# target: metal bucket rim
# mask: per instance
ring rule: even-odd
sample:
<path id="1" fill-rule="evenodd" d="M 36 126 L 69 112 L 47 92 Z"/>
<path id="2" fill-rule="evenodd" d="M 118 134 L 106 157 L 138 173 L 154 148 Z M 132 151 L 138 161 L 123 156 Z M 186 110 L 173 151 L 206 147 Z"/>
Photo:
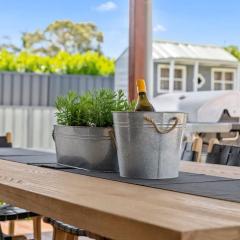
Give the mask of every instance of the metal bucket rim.
<path id="1" fill-rule="evenodd" d="M 130 126 L 130 124 L 126 122 L 117 122 L 113 125 L 115 126 L 126 127 Z M 143 126 L 153 127 L 154 126 L 150 123 L 145 123 L 141 124 L 135 124 L 134 126 L 138 127 L 138 126 L 142 127 Z M 169 127 L 167 126 L 172 126 L 172 124 L 162 123 L 160 123 L 156 122 L 156 125 L 160 126 Z M 185 125 L 186 124 L 178 123 L 180 124 L 176 124 L 176 126 L 180 127 L 184 127 Z"/>
<path id="2" fill-rule="evenodd" d="M 163 111 L 154 112 L 144 111 L 135 112 L 133 111 L 112 111 L 113 115 L 114 113 L 127 114 L 125 113 L 130 114 L 134 114 L 132 113 L 137 114 L 142 114 L 146 113 L 157 114 L 161 113 L 162 114 L 182 114 L 187 115 L 187 112 L 182 112 L 178 111 L 180 112 L 168 111 L 169 112 Z"/>
<path id="3" fill-rule="evenodd" d="M 110 127 L 103 127 L 89 126 L 72 126 L 64 125 L 54 124 L 54 127 L 69 128 L 67 127 L 74 128 L 83 128 L 87 129 L 85 128 L 97 129 L 95 128 L 100 129 L 109 129 L 109 130 L 114 128 L 109 126 Z"/>

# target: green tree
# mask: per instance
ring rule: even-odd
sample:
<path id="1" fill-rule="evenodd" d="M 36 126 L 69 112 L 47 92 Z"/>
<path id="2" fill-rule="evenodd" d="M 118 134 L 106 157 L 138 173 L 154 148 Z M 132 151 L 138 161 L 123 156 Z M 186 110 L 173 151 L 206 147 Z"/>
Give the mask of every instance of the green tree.
<path id="1" fill-rule="evenodd" d="M 238 47 L 234 45 L 229 45 L 231 46 L 225 47 L 225 49 L 239 60 L 240 60 L 240 51 Z"/>
<path id="2" fill-rule="evenodd" d="M 1 49 L 5 48 L 6 49 L 13 52 L 25 51 L 31 53 L 35 53 L 43 55 L 54 56 L 60 51 L 64 51 L 70 54 L 81 53 L 91 51 L 101 52 L 101 45 L 103 42 L 103 33 L 99 31 L 96 25 L 92 23 L 75 23 L 69 20 L 61 20 L 53 22 L 49 25 L 43 30 L 37 30 L 33 32 L 24 32 L 21 38 L 23 47 L 19 48 L 12 44 L 7 44 L 5 43 L 0 46 Z"/>

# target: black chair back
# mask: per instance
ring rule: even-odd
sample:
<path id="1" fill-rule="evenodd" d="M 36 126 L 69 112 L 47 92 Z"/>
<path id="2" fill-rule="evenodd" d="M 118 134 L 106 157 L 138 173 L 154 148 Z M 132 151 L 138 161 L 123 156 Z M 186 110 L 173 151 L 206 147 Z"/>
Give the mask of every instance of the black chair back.
<path id="1" fill-rule="evenodd" d="M 7 141 L 7 137 L 5 136 L 0 136 L 0 148 L 11 148 L 12 147 L 12 143 L 10 143 Z"/>
<path id="2" fill-rule="evenodd" d="M 229 156 L 228 160 L 227 165 L 232 166 L 240 166 L 240 147 L 232 146 L 231 150 L 231 154 Z"/>
<path id="3" fill-rule="evenodd" d="M 233 166 L 240 166 L 240 147 L 234 146 L 223 145 L 215 144 L 213 147 L 212 152 L 208 153 L 206 162 L 209 163 L 213 164 L 217 164 Z"/>

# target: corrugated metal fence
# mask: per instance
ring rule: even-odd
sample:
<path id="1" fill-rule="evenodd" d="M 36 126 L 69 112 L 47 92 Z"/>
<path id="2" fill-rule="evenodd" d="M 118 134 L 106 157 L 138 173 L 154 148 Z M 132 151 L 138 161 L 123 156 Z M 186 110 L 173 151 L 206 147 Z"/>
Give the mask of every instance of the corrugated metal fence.
<path id="1" fill-rule="evenodd" d="M 56 122 L 55 117 L 55 108 L 51 107 L 35 107 L 13 106 L 0 106 L 0 135 L 5 135 L 8 131 L 12 132 L 13 136 L 13 146 L 16 147 L 32 148 L 53 149 L 54 147 L 54 143 L 52 139 L 52 134 L 53 126 Z"/>
<path id="2" fill-rule="evenodd" d="M 54 103 L 57 96 L 61 95 L 65 95 L 68 91 L 73 90 L 78 92 L 81 94 L 86 91 L 101 88 L 107 88 L 114 89 L 114 81 L 113 77 L 86 76 L 84 75 L 68 75 L 46 74 L 26 73 L 4 72 L 0 72 L 0 105 L 13 105 L 36 106 L 54 106 Z"/>
<path id="3" fill-rule="evenodd" d="M 55 120 L 55 108 L 53 108 L 56 97 L 60 95 L 65 95 L 70 89 L 78 92 L 81 94 L 88 90 L 91 90 L 101 88 L 107 88 L 114 89 L 114 81 L 113 77 L 86 76 L 80 75 L 67 75 L 45 74 L 26 73 L 4 72 L 0 72 L 0 106 L 0 131 L 0 135 L 4 135 L 8 131 L 13 132 L 13 141 L 14 147 L 40 148 L 47 149 L 54 149 L 54 143 L 52 139 L 52 131 Z"/>

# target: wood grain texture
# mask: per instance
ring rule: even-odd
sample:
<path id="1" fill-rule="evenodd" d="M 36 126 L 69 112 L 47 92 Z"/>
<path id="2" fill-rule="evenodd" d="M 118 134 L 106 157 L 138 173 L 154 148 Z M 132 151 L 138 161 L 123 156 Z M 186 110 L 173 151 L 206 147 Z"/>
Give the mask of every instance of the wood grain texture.
<path id="1" fill-rule="evenodd" d="M 185 161 L 181 161 L 181 166 L 180 164 L 181 171 L 201 174 L 202 173 L 207 175 L 223 177 L 235 179 L 240 179 L 240 168 L 238 167 L 221 165 L 202 163 L 198 163 Z"/>
<path id="2" fill-rule="evenodd" d="M 179 193 L 106 180 L 47 169 L 9 162 L 0 160 L 0 199 L 10 203 L 65 222 L 109 238 L 117 240 L 131 240 L 135 239 L 142 240 L 176 240 L 235 240 L 240 239 L 240 204 L 236 203 Z M 207 165 L 183 162 L 181 168 L 186 171 L 191 172 L 198 172 L 222 176 L 230 176 L 230 171 L 234 172 L 235 178 L 239 178 L 240 174 L 235 167 L 227 167 Z"/>
<path id="3" fill-rule="evenodd" d="M 9 224 L 8 235 L 13 236 L 15 231 L 15 221 L 10 221 Z"/>
<path id="4" fill-rule="evenodd" d="M 129 100 L 133 100 L 137 98 L 137 93 L 136 80 L 145 78 L 146 64 L 146 35 L 147 31 L 146 20 L 146 0 L 130 0 L 129 3 L 129 73 L 128 90 L 128 94 Z"/>
<path id="5" fill-rule="evenodd" d="M 41 216 L 36 216 L 38 217 L 34 217 L 32 218 L 33 224 L 33 230 L 34 240 L 41 240 Z"/>

